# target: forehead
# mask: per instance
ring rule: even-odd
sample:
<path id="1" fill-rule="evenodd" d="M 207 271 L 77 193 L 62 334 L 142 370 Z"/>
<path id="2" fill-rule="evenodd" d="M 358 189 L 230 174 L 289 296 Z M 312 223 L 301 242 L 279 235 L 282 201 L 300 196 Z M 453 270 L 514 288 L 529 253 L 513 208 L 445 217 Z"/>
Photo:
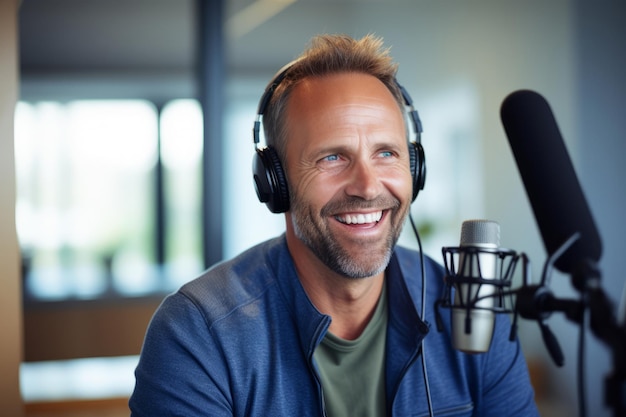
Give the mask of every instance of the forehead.
<path id="1" fill-rule="evenodd" d="M 356 95 L 361 95 L 365 99 L 368 97 L 378 96 L 396 104 L 396 107 L 400 107 L 391 91 L 387 87 L 384 83 L 377 78 L 369 74 L 357 72 L 342 72 L 338 73 L 333 73 L 320 76 L 310 76 L 301 80 L 293 87 L 292 96 L 305 95 L 310 97 L 314 96 L 321 99 L 333 99 L 338 100 L 347 96 Z"/>
<path id="2" fill-rule="evenodd" d="M 365 117 L 369 114 L 387 118 L 391 122 L 398 122 L 404 129 L 404 119 L 402 106 L 398 102 L 390 90 L 379 80 L 373 76 L 368 74 L 352 72 L 346 72 L 302 79 L 292 90 L 287 107 L 287 123 L 294 120 L 311 119 L 338 116 L 332 112 L 339 111 L 351 112 L 355 115 L 360 114 Z"/>

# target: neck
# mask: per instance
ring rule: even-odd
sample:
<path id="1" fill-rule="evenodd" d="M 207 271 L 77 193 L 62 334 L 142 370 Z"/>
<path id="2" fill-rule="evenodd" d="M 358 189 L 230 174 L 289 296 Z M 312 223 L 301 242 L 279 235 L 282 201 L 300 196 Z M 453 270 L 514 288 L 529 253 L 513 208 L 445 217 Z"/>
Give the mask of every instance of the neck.
<path id="1" fill-rule="evenodd" d="M 321 312 L 332 317 L 332 320 L 329 331 L 342 339 L 353 340 L 360 336 L 372 317 L 374 313 L 381 294 L 385 277 L 381 276 L 358 280 L 362 282 L 357 285 L 348 285 L 347 288 L 334 287 L 334 292 L 315 293 L 316 289 L 307 290 L 307 285 L 303 284 L 308 294 L 315 294 L 311 299 Z"/>
<path id="2" fill-rule="evenodd" d="M 293 258 L 298 276 L 308 296 L 317 309 L 322 313 L 330 316 L 332 320 L 329 331 L 340 338 L 353 340 L 359 337 L 369 322 L 373 315 L 382 291 L 384 280 L 384 272 L 371 277 L 361 278 L 349 278 L 332 271 L 325 265 L 298 239 L 291 239 L 287 238 L 288 246 Z"/>

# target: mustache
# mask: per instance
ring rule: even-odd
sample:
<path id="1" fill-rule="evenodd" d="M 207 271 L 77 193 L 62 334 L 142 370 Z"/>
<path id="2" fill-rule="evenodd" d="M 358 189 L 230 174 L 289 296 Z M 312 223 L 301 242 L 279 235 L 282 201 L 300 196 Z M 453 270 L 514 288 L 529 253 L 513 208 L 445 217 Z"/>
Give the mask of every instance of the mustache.
<path id="1" fill-rule="evenodd" d="M 364 210 L 371 210 L 375 209 L 380 210 L 392 209 L 390 210 L 398 209 L 401 205 L 399 200 L 391 196 L 380 196 L 368 201 L 358 197 L 344 197 L 332 200 L 322 207 L 321 211 L 321 215 L 325 217 L 340 213 Z"/>

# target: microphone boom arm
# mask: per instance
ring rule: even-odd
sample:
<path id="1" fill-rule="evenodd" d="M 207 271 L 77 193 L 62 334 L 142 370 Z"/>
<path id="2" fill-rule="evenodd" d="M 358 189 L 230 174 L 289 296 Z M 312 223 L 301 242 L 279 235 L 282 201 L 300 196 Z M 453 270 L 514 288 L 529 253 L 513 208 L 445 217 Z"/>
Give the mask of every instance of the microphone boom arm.
<path id="1" fill-rule="evenodd" d="M 595 262 L 588 259 L 581 260 L 571 275 L 573 285 L 581 294 L 580 300 L 556 298 L 548 288 L 554 263 L 580 236 L 577 232 L 569 238 L 549 257 L 544 266 L 541 284 L 531 285 L 526 255 L 521 255 L 524 265 L 524 285 L 516 291 L 517 295 L 515 310 L 515 315 L 520 314 L 524 319 L 536 320 L 539 325 L 545 345 L 555 363 L 559 366 L 563 366 L 563 355 L 557 340 L 552 332 L 544 322 L 552 312 L 562 312 L 569 320 L 584 326 L 585 312 L 588 308 L 590 315 L 590 327 L 595 336 L 607 345 L 611 352 L 614 366 L 612 372 L 605 380 L 605 403 L 613 409 L 615 417 L 626 417 L 626 323 L 619 323 L 612 309 L 613 304 L 600 285 L 601 274 Z"/>

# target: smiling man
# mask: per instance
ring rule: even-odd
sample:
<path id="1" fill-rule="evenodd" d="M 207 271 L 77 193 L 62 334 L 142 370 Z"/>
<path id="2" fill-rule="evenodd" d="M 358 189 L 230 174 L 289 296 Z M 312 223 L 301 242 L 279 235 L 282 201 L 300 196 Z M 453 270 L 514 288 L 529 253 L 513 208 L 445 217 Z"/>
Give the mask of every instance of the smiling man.
<path id="1" fill-rule="evenodd" d="M 449 316 L 442 333 L 430 331 L 425 318 L 434 317 L 433 306 L 442 289 L 443 268 L 431 259 L 395 245 L 411 205 L 424 181 L 422 145 L 409 141 L 404 106 L 407 101 L 395 79 L 396 67 L 379 39 L 369 35 L 357 41 L 349 37 L 325 35 L 315 38 L 301 57 L 284 69 L 271 81 L 259 106 L 269 147 L 256 150 L 254 174 L 259 197 L 274 212 L 285 212 L 286 233 L 214 267 L 164 300 L 150 324 L 136 372 L 136 387 L 129 405 L 134 416 L 418 416 L 423 415 L 478 416 L 537 416 L 533 393 L 518 341 L 509 342 L 507 317 L 498 317 L 490 352 L 472 356 L 451 349 Z M 422 258 L 428 284 L 426 317 L 421 317 Z"/>

